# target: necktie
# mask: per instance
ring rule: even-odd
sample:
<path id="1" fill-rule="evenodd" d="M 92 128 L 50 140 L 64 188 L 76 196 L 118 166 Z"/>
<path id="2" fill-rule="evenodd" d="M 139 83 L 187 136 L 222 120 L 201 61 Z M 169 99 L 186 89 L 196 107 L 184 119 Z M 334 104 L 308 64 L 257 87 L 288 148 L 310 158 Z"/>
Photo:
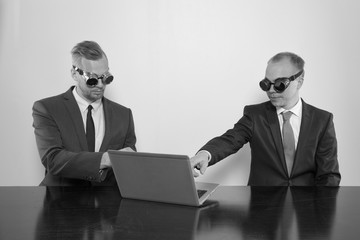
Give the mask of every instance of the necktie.
<path id="1" fill-rule="evenodd" d="M 86 126 L 86 135 L 88 147 L 89 151 L 94 152 L 95 150 L 95 129 L 93 120 L 92 116 L 92 112 L 91 114 L 93 108 L 90 104 L 87 109 L 88 109 L 87 115 Z"/>
<path id="2" fill-rule="evenodd" d="M 289 111 L 284 113 L 282 113 L 283 119 L 283 144 L 286 162 L 287 167 L 289 176 L 290 176 L 293 164 L 295 153 L 295 141 L 293 131 L 289 120 L 292 114 L 293 113 Z"/>

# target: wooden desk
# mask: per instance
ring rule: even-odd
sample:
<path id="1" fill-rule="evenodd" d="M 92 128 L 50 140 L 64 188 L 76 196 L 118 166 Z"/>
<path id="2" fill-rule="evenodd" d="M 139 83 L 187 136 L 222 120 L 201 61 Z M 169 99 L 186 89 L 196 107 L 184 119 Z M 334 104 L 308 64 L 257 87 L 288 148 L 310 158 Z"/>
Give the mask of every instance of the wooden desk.
<path id="1" fill-rule="evenodd" d="M 8 240 L 15 239 L 148 239 L 172 240 L 181 239 L 227 239 L 280 239 L 280 235 L 287 239 L 344 239 L 348 240 L 360 238 L 360 187 L 321 188 L 281 187 L 220 187 L 212 196 L 208 205 L 202 208 L 197 208 L 168 204 L 122 199 L 117 189 L 111 188 L 35 187 L 0 187 L 0 239 Z"/>

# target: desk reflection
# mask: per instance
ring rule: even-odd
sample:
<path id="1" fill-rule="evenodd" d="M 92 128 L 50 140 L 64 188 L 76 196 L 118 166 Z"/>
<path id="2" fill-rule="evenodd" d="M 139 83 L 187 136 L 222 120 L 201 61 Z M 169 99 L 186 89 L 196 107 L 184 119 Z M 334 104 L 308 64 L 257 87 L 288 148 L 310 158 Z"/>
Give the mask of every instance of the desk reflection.
<path id="1" fill-rule="evenodd" d="M 229 239 L 235 238 L 244 239 L 289 239 L 293 240 L 300 239 L 331 239 L 336 209 L 336 200 L 339 188 L 322 188 L 300 187 L 293 188 L 281 187 L 249 187 L 251 188 L 241 190 L 238 194 L 248 195 L 248 198 L 241 197 L 241 202 L 228 201 L 226 204 L 221 204 L 219 209 L 215 212 L 207 212 L 202 216 L 201 223 L 206 222 L 198 231 L 199 239 L 205 239 L 211 235 L 212 239 L 225 237 Z M 228 196 L 236 196 L 234 192 L 224 192 L 223 195 Z M 247 203 L 243 200 L 247 198 Z"/>
<path id="2" fill-rule="evenodd" d="M 216 201 L 209 201 L 202 207 L 194 207 L 145 201 L 125 199 L 121 198 L 118 190 L 108 191 L 99 191 L 100 187 L 95 191 L 90 190 L 84 191 L 76 191 L 66 188 L 47 188 L 43 208 L 39 215 L 37 226 L 35 239 L 135 239 L 156 239 L 160 240 L 170 239 L 174 240 L 181 239 L 194 239 L 197 229 L 200 214 L 207 209 L 218 206 Z"/>
<path id="3" fill-rule="evenodd" d="M 183 239 L 187 240 L 204 239 L 303 239 L 335 239 L 344 234 L 350 239 L 358 239 L 360 230 L 357 226 L 360 211 L 356 207 L 360 198 L 360 188 L 342 188 L 338 197 L 339 188 L 283 187 L 220 187 L 211 197 L 206 206 L 200 208 L 136 200 L 122 199 L 118 190 L 113 188 L 88 188 L 54 187 L 42 188 L 30 188 L 10 189 L 0 188 L 0 193 L 7 196 L 4 201 L 0 199 L 0 209 L 3 215 L 0 219 L 10 219 L 14 210 L 23 211 L 29 220 L 33 211 L 38 213 L 37 220 L 34 228 L 30 229 L 31 224 L 18 225 L 17 236 L 22 236 L 26 239 L 157 239 Z M 11 231 L 3 228 L 0 237 L 10 236 Z M 20 199 L 16 196 L 27 194 L 29 199 Z M 9 202 L 13 199 L 17 199 L 15 203 Z M 343 212 L 350 212 L 344 217 Z"/>
<path id="4" fill-rule="evenodd" d="M 120 194 L 117 188 L 104 188 L 103 192 L 101 188 L 86 188 L 56 187 L 47 187 L 42 210 L 40 212 L 37 223 L 35 239 L 108 239 L 112 239 L 114 233 L 112 227 L 116 220 L 116 214 L 121 202 Z"/>
<path id="5" fill-rule="evenodd" d="M 195 207 L 177 205 L 142 201 L 135 200 L 123 199 L 120 206 L 119 212 L 114 230 L 116 233 L 116 239 L 147 239 L 168 240 L 187 239 L 191 240 L 195 239 L 200 215 L 212 208 L 217 208 L 217 202 L 209 202 L 204 206 L 199 208 Z"/>

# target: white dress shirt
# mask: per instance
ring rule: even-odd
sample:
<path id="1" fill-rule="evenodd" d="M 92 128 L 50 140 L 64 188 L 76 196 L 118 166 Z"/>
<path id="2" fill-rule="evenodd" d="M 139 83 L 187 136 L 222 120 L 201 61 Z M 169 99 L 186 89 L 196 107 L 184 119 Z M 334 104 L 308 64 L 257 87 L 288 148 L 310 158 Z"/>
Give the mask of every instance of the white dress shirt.
<path id="1" fill-rule="evenodd" d="M 283 124 L 283 120 L 282 113 L 285 112 L 290 111 L 294 114 L 291 115 L 290 122 L 291 126 L 293 130 L 295 141 L 295 149 L 296 149 L 298 141 L 300 130 L 302 114 L 302 102 L 300 98 L 299 99 L 295 106 L 292 108 L 288 110 L 286 110 L 283 108 L 277 108 L 278 120 L 279 120 L 281 133 L 282 133 Z"/>
<path id="2" fill-rule="evenodd" d="M 103 108 L 102 99 L 100 99 L 96 101 L 91 103 L 91 104 L 93 108 L 92 113 L 92 117 L 94 122 L 95 132 L 95 152 L 98 152 L 101 146 L 104 137 L 105 131 L 105 121 Z M 81 97 L 77 92 L 75 87 L 72 92 L 79 107 L 82 117 L 84 125 L 84 129 L 86 133 L 86 121 L 87 117 L 88 105 L 90 105 L 90 103 Z"/>

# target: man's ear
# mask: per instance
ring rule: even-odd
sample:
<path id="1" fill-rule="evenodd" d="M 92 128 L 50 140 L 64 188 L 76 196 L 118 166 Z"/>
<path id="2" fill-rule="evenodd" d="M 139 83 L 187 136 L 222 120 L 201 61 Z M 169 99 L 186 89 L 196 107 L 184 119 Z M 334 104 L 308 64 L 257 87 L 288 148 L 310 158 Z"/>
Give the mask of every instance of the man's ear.
<path id="1" fill-rule="evenodd" d="M 302 87 L 304 80 L 305 71 L 303 70 L 302 74 L 301 75 L 298 80 L 298 89 L 300 89 Z"/>
<path id="2" fill-rule="evenodd" d="M 304 79 L 302 76 L 298 79 L 298 82 L 297 89 L 300 89 L 302 86 Z"/>
<path id="3" fill-rule="evenodd" d="M 71 75 L 74 80 L 77 81 L 77 75 L 76 77 L 77 73 L 77 72 L 74 68 L 70 68 L 72 69 L 69 71 L 71 71 Z"/>

